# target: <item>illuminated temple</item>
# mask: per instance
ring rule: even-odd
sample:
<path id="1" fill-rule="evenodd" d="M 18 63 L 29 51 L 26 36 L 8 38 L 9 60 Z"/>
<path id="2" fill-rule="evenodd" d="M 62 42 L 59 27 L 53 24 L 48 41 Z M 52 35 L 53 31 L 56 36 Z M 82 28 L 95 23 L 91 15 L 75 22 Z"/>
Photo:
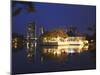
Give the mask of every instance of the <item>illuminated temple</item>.
<path id="1" fill-rule="evenodd" d="M 33 43 L 34 40 L 38 42 L 37 43 L 41 45 L 54 46 L 66 46 L 64 45 L 69 46 L 71 45 L 84 47 L 85 45 L 89 45 L 89 43 L 85 36 L 76 36 L 78 35 L 74 36 L 70 35 L 65 31 L 62 29 L 57 29 L 49 31 L 46 31 L 44 32 L 42 27 L 42 32 L 40 36 L 39 34 L 38 41 L 37 40 L 36 38 L 35 40 L 36 36 L 36 28 L 34 23 L 29 23 L 27 29 L 27 34 L 26 38 L 23 38 L 18 36 L 14 36 L 12 40 L 12 44 L 14 48 L 16 48 L 22 45 L 23 47 L 23 40 L 27 46 L 28 49 L 29 46 L 33 46 L 34 42 Z"/>
<path id="2" fill-rule="evenodd" d="M 47 45 L 45 44 L 52 45 L 81 45 L 88 44 L 88 40 L 85 39 L 85 37 L 70 37 L 64 38 L 58 37 L 56 38 L 52 38 L 48 40 L 47 38 L 43 38 L 43 44 L 44 44 Z"/>

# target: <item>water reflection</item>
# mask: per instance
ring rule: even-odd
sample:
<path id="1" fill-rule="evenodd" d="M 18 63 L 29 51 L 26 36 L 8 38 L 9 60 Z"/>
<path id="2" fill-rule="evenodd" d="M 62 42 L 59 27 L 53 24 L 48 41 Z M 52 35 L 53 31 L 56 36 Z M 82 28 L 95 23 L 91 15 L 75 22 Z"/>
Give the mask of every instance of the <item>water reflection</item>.
<path id="1" fill-rule="evenodd" d="M 30 63 L 34 62 L 34 58 L 33 60 L 34 54 L 34 50 L 32 49 L 27 49 L 27 58 L 29 63 Z"/>
<path id="2" fill-rule="evenodd" d="M 27 42 L 26 46 L 27 45 L 26 47 L 27 57 L 29 63 L 35 62 L 34 61 L 35 49 L 35 41 L 33 44 L 33 41 L 29 41 L 31 42 Z"/>
<path id="3" fill-rule="evenodd" d="M 85 46 L 79 45 L 73 45 L 59 46 L 36 46 L 36 41 L 34 40 L 28 40 L 26 44 L 26 56 L 28 63 L 32 63 L 37 61 L 38 60 L 42 62 L 46 59 L 47 60 L 51 59 L 49 60 L 59 61 L 63 61 L 70 56 L 68 55 L 70 54 L 81 53 L 88 50 L 89 46 L 90 45 L 83 45 Z M 37 56 L 41 56 L 39 57 L 37 59 Z"/>
<path id="4" fill-rule="evenodd" d="M 81 53 L 88 50 L 89 46 L 88 45 L 82 46 L 73 45 L 69 45 L 67 46 L 42 46 L 42 54 L 44 58 L 54 60 L 58 60 L 59 58 L 59 62 L 61 60 L 63 60 L 67 58 L 69 54 L 77 53 Z"/>

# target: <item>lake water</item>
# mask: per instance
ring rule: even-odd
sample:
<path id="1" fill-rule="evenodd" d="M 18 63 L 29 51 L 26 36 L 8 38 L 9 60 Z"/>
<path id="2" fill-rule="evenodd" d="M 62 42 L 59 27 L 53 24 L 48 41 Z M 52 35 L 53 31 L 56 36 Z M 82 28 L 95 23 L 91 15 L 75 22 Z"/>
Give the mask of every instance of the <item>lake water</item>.
<path id="1" fill-rule="evenodd" d="M 13 50 L 12 55 L 12 73 L 15 74 L 31 73 L 46 72 L 65 71 L 80 70 L 91 69 L 95 69 L 96 67 L 96 60 L 95 55 L 96 51 L 95 49 L 91 49 L 87 46 L 83 47 L 85 48 L 78 46 L 74 46 L 74 45 L 72 46 L 40 46 L 34 47 L 27 49 L 28 48 L 18 49 L 11 49 Z"/>

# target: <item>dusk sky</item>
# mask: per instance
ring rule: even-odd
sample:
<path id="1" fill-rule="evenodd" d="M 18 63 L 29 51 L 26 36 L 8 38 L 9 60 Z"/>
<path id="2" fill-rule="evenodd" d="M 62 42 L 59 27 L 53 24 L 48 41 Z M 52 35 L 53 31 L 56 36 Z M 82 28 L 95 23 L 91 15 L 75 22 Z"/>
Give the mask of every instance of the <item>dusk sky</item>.
<path id="1" fill-rule="evenodd" d="M 12 19 L 12 30 L 13 32 L 24 33 L 26 32 L 26 29 L 27 23 L 31 22 L 35 22 L 35 23 L 38 29 L 41 25 L 44 26 L 46 30 L 50 30 L 56 28 L 66 28 L 70 26 L 76 26 L 80 32 L 87 32 L 86 30 L 88 29 L 86 28 L 92 25 L 96 24 L 96 7 L 94 6 L 89 6 L 77 5 L 63 4 L 59 4 L 61 5 L 57 4 L 53 3 L 54 4 L 48 3 L 44 3 L 34 2 L 35 12 L 30 13 L 26 10 L 27 8 L 27 6 L 22 4 L 20 4 L 18 3 L 14 9 L 16 9 L 16 7 L 18 7 L 22 8 L 22 9 L 21 13 L 16 16 L 13 16 Z"/>

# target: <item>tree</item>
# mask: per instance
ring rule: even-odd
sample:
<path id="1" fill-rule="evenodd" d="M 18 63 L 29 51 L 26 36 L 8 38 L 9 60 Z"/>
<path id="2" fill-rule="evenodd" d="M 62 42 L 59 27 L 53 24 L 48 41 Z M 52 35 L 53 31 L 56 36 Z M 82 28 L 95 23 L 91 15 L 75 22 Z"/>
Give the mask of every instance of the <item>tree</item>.
<path id="1" fill-rule="evenodd" d="M 68 28 L 67 34 L 70 36 L 76 36 L 78 32 L 77 29 L 77 27 L 73 26 L 72 26 Z"/>
<path id="2" fill-rule="evenodd" d="M 34 4 L 32 2 L 28 2 L 18 1 L 12 1 L 12 16 L 16 16 L 21 13 L 21 12 L 23 8 L 21 7 L 17 7 L 17 4 L 25 5 L 26 6 L 26 10 L 30 13 L 35 11 Z"/>
<path id="3" fill-rule="evenodd" d="M 92 33 L 91 38 L 92 40 L 96 41 L 96 25 L 92 25 L 92 26 L 87 28 L 89 32 L 90 31 Z"/>

